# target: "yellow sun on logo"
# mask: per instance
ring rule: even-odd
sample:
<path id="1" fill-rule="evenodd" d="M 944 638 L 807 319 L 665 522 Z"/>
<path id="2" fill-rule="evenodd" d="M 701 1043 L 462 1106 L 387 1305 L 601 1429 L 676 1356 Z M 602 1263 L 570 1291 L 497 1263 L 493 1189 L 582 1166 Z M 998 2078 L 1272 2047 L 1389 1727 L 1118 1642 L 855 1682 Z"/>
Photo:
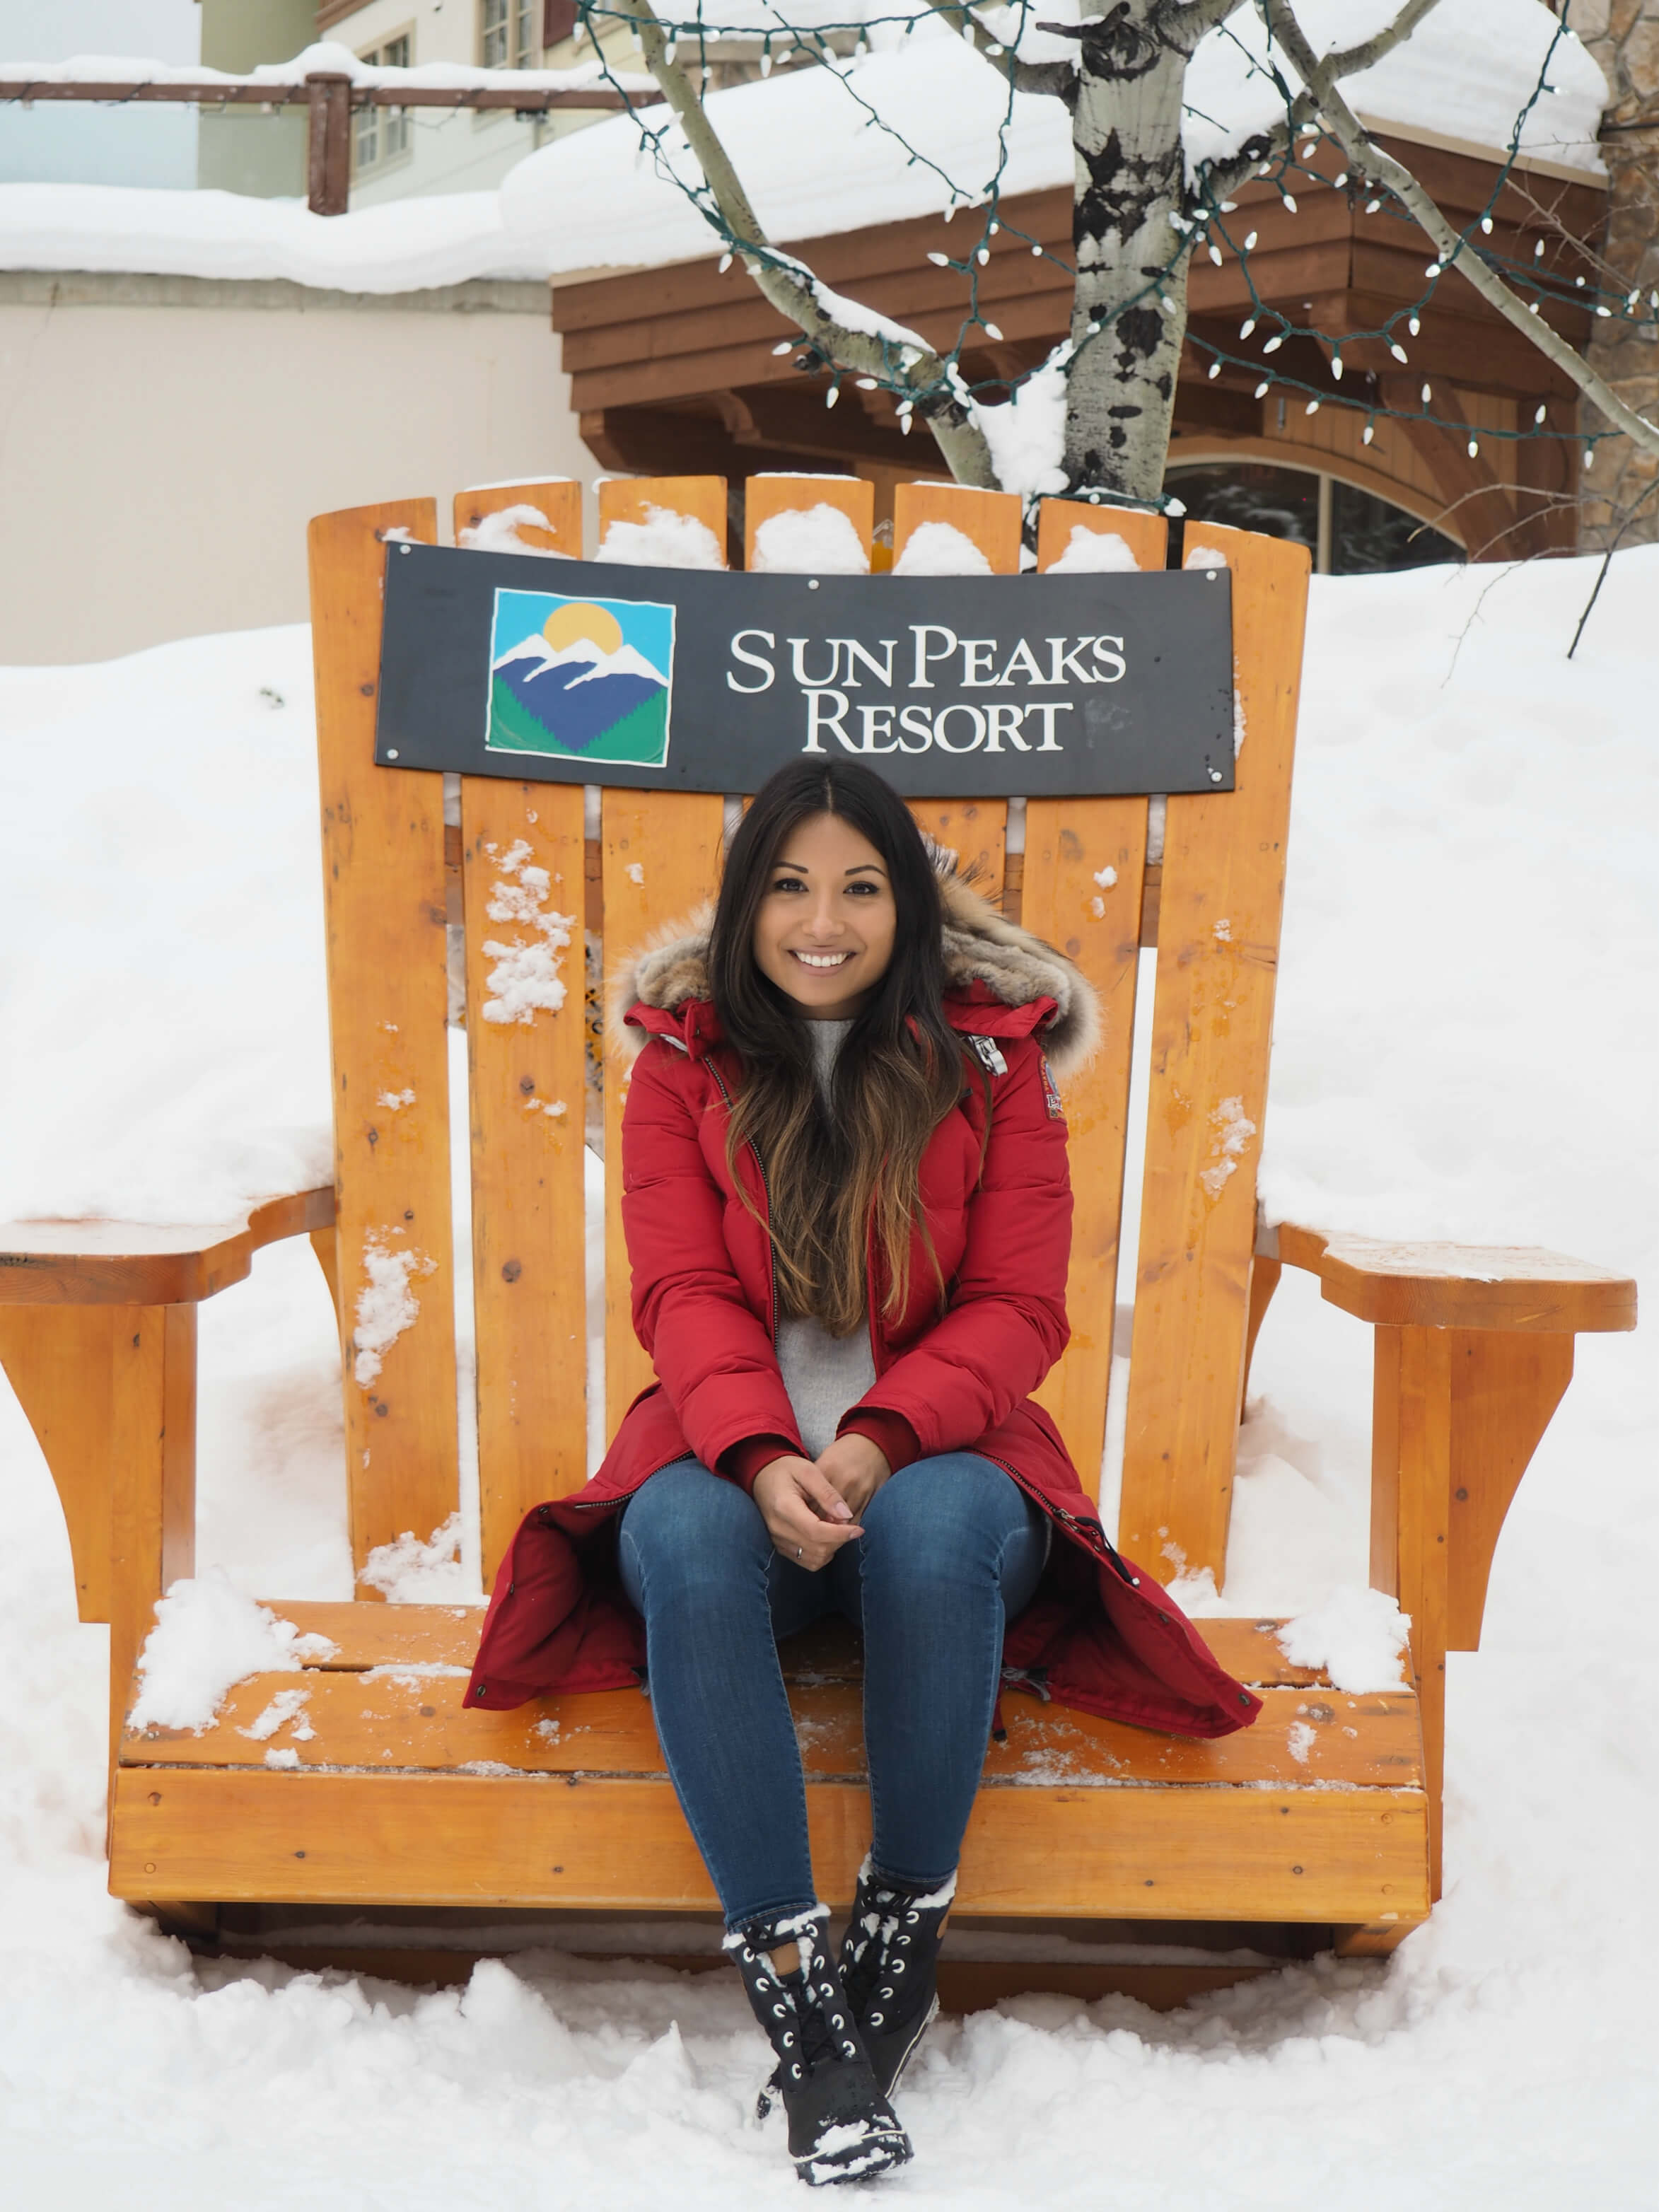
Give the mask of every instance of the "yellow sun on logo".
<path id="1" fill-rule="evenodd" d="M 579 641 L 590 641 L 606 655 L 614 652 L 623 643 L 623 633 L 615 617 L 600 605 L 586 602 L 571 602 L 556 608 L 544 625 L 544 634 L 550 647 L 557 653 Z"/>

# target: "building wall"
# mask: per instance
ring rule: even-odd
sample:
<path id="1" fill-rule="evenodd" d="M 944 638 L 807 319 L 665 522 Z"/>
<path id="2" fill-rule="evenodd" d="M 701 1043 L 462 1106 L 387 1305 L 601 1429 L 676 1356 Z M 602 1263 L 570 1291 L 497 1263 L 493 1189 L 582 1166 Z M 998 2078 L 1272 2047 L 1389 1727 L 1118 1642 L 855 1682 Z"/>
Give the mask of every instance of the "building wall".
<path id="1" fill-rule="evenodd" d="M 314 513 L 403 496 L 435 494 L 444 534 L 449 495 L 470 484 L 554 475 L 589 478 L 596 465 L 577 438 L 542 286 L 483 283 L 380 298 L 314 292 L 288 283 L 13 273 L 0 278 L 0 470 L 9 524 L 0 545 L 0 664 L 102 659 L 179 636 L 295 621 L 307 616 L 305 525 Z"/>
<path id="2" fill-rule="evenodd" d="M 418 109 L 408 112 L 408 149 L 366 167 L 354 163 L 350 204 L 356 207 L 426 193 L 494 189 L 517 162 L 554 137 L 605 118 L 599 111 L 573 111 L 522 124 L 506 110 L 491 112 Z M 380 52 L 387 40 L 409 35 L 411 67 L 440 62 L 481 66 L 481 0 L 364 0 L 356 7 L 324 6 L 319 12 L 322 34 L 363 55 Z M 568 68 L 593 57 L 586 34 L 528 54 L 526 67 Z M 614 59 L 629 53 L 640 66 L 631 41 L 613 27 L 604 40 Z M 532 21 L 538 27 L 542 19 L 540 0 L 536 0 Z"/>
<path id="3" fill-rule="evenodd" d="M 304 109 L 279 109 L 267 115 L 255 106 L 201 110 L 198 143 L 197 185 L 261 197 L 304 197 L 307 190 L 307 125 Z M 260 64 L 289 60 L 315 38 L 315 0 L 261 0 L 256 8 L 241 0 L 201 0 L 201 61 L 227 73 L 243 74 Z"/>

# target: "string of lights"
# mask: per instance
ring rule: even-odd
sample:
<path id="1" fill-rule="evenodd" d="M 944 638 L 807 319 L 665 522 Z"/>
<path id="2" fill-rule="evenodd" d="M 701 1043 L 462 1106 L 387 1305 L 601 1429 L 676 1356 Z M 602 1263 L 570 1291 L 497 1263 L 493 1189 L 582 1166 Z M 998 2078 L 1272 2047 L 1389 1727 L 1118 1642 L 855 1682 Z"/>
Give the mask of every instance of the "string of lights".
<path id="1" fill-rule="evenodd" d="M 722 21 L 719 0 L 696 0 L 692 12 L 657 12 L 670 59 L 692 43 L 703 88 L 712 81 L 711 42 L 760 40 L 760 73 L 769 76 L 781 53 L 832 76 L 872 128 L 939 179 L 946 195 L 945 222 L 964 211 L 976 218 L 960 255 L 930 250 L 928 262 L 964 277 L 969 296 L 952 343 L 938 348 L 881 337 L 881 371 L 856 378 L 860 387 L 890 391 L 904 431 L 938 404 L 1017 392 L 1040 370 L 1057 365 L 1072 375 L 1090 347 L 1106 341 L 1123 316 L 1151 301 L 1167 317 L 1184 307 L 1184 261 L 1201 248 L 1216 265 L 1234 258 L 1249 295 L 1237 346 L 1265 331 L 1255 352 L 1245 353 L 1188 325 L 1185 338 L 1213 380 L 1231 370 L 1255 376 L 1254 398 L 1298 398 L 1310 416 L 1329 406 L 1364 415 L 1363 443 L 1371 444 L 1379 419 L 1422 423 L 1462 438 L 1472 459 L 1484 445 L 1547 440 L 1580 447 L 1588 470 L 1598 445 L 1620 431 L 1551 418 L 1547 401 L 1525 423 L 1474 423 L 1436 404 L 1434 378 L 1424 376 L 1415 407 L 1395 391 L 1384 404 L 1376 370 L 1364 370 L 1344 390 L 1345 352 L 1384 350 L 1403 373 L 1443 281 L 1464 255 L 1476 256 L 1537 314 L 1565 306 L 1640 328 L 1659 325 L 1659 291 L 1618 290 L 1580 271 L 1568 283 L 1545 265 L 1549 240 L 1538 235 L 1529 258 L 1505 250 L 1495 237 L 1529 117 L 1553 92 L 1549 71 L 1568 29 L 1558 21 L 1534 82 L 1516 119 L 1484 205 L 1456 234 L 1457 252 L 1429 260 L 1419 295 L 1392 308 L 1376 326 L 1334 332 L 1296 319 L 1261 295 L 1250 263 L 1258 233 L 1233 224 L 1241 156 L 1200 161 L 1188 174 L 1166 258 L 1047 357 L 1016 374 L 967 375 L 963 356 L 1004 337 L 981 296 L 994 239 L 1017 240 L 1070 276 L 1076 272 L 1049 246 L 1006 216 L 1005 185 L 1017 100 L 1019 50 L 1036 19 L 1032 0 L 1012 0 L 995 36 L 963 6 L 961 35 L 1003 75 L 1006 87 L 983 182 L 963 184 L 882 112 L 856 80 L 876 30 L 906 38 L 941 11 L 927 3 L 893 12 L 795 24 L 777 3 Z M 1245 175 L 1277 188 L 1283 208 L 1294 217 L 1301 185 L 1344 192 L 1352 206 L 1424 235 L 1386 182 L 1337 169 L 1324 156 L 1337 150 L 1268 51 L 1264 62 L 1225 21 L 1221 27 L 1255 75 L 1269 77 L 1283 112 L 1273 132 L 1245 143 Z M 659 173 L 691 202 L 723 248 L 722 267 L 736 255 L 816 282 L 798 258 L 734 231 L 706 180 L 688 180 L 671 155 L 675 125 L 629 104 L 641 144 Z M 775 348 L 805 372 L 827 375 L 826 404 L 836 404 L 845 370 L 825 340 L 806 331 Z M 611 0 L 581 0 L 581 15 L 607 78 L 622 89 L 599 33 L 605 24 L 634 25 L 633 15 Z M 1328 382 L 1270 358 L 1297 340 L 1310 342 L 1327 357 Z M 831 43 L 837 35 L 853 43 L 844 54 Z"/>

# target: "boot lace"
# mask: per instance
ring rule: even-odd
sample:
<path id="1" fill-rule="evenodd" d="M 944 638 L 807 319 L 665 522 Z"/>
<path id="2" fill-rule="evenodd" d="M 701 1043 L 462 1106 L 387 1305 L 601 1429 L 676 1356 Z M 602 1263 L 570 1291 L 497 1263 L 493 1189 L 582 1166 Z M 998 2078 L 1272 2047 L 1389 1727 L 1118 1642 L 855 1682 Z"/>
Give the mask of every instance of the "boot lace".
<path id="1" fill-rule="evenodd" d="M 907 1955 L 921 1915 L 897 1892 L 878 1888 L 870 1893 L 867 1910 L 860 1918 L 859 1939 L 850 1946 L 842 1984 L 854 2010 L 873 2030 L 885 2025 L 885 2012 L 878 2008 L 895 2002 L 899 1994 L 899 1985 L 910 1963 Z"/>

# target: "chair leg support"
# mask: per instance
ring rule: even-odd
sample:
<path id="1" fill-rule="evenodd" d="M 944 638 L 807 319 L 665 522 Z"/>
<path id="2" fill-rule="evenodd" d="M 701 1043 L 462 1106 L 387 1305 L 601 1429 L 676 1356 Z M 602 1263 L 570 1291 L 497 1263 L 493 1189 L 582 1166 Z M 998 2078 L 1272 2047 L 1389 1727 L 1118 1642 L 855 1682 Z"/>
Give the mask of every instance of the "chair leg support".
<path id="1" fill-rule="evenodd" d="M 1390 1923 L 1334 1927 L 1333 1949 L 1335 1957 L 1352 1959 L 1389 1957 L 1418 1923 Z"/>
<path id="2" fill-rule="evenodd" d="M 1250 1268 L 1247 1334 L 1240 1403 L 1241 1421 L 1248 1397 L 1250 1372 L 1258 1336 L 1282 1273 L 1281 1262 L 1260 1253 L 1253 1256 Z"/>
<path id="3" fill-rule="evenodd" d="M 197 1345 L 197 1309 L 192 1305 L 112 1309 L 120 1316 L 115 1336 L 112 1395 L 111 1620 L 111 1759 L 118 1746 L 136 1657 L 153 1622 L 155 1601 L 175 1579 L 191 1575 L 194 1568 Z"/>
<path id="4" fill-rule="evenodd" d="M 110 1521 L 112 1389 L 118 1321 L 127 1310 L 107 1306 L 19 1305 L 0 1306 L 0 1361 L 40 1443 L 55 1484 L 67 1526 L 74 1568 L 79 1619 L 88 1623 L 108 1621 L 111 1605 Z"/>
<path id="5" fill-rule="evenodd" d="M 1375 1332 L 1370 1573 L 1372 1586 L 1393 1595 L 1411 1620 L 1410 1661 L 1423 1729 L 1425 1784 L 1429 1798 L 1431 1896 L 1440 1896 L 1449 1520 L 1451 1454 L 1451 1332 L 1423 1327 L 1378 1327 Z"/>
<path id="6" fill-rule="evenodd" d="M 1452 1650 L 1478 1650 L 1488 1579 L 1495 1549 L 1510 1504 L 1573 1374 L 1575 1339 L 1570 1334 L 1471 1330 L 1452 1332 L 1452 1446 L 1447 1640 Z"/>
<path id="7" fill-rule="evenodd" d="M 1411 1664 L 1419 1700 L 1430 1813 L 1431 1895 L 1440 1896 L 1446 1651 L 1477 1648 L 1489 1571 L 1507 1506 L 1572 1373 L 1573 1338 L 1565 1334 L 1444 1329 L 1414 1326 L 1377 1326 L 1375 1334 L 1370 1575 L 1372 1585 L 1394 1595 L 1411 1620 Z"/>

